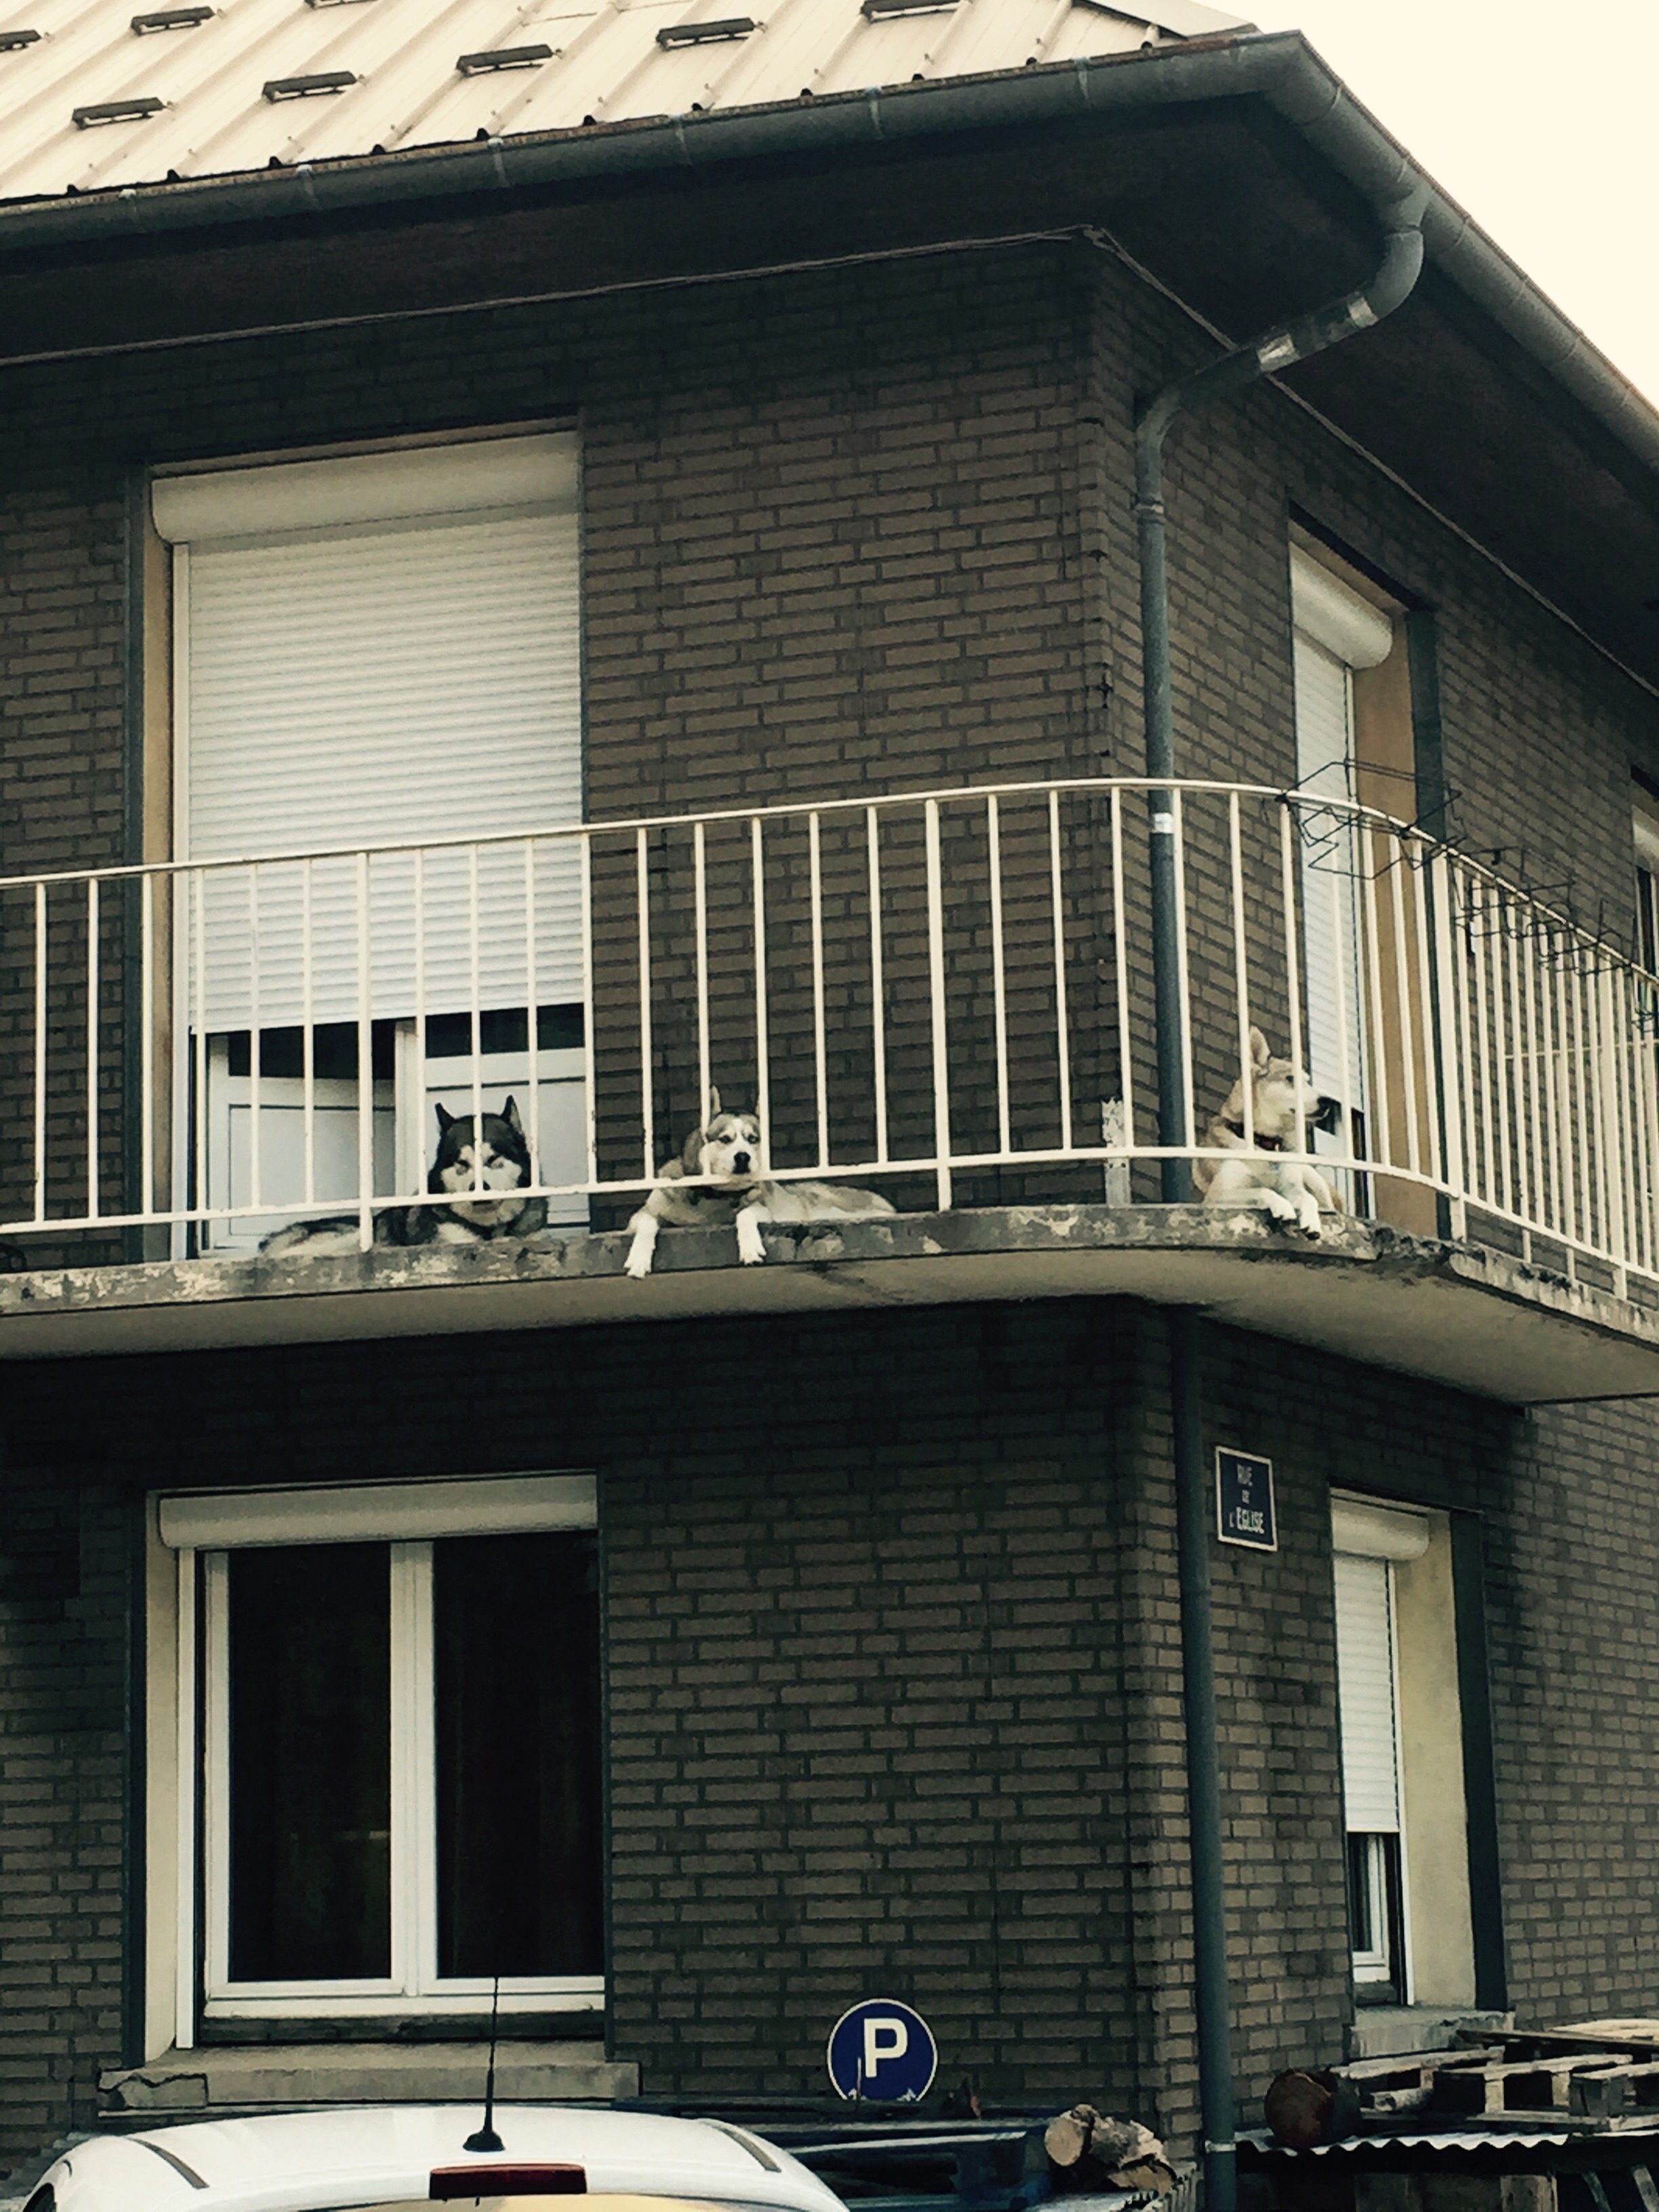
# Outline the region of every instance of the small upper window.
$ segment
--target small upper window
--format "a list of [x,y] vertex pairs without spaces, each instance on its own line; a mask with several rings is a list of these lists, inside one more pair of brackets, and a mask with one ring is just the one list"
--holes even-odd
[[1636,883],[1636,953],[1641,965],[1650,973],[1659,973],[1659,795],[1642,782],[1632,782],[1632,830]]

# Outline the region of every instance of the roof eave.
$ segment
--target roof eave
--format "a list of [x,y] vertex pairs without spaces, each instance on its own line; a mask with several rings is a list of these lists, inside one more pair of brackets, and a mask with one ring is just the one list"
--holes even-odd
[[1375,209],[1407,201],[1419,208],[1428,261],[1653,473],[1659,474],[1659,413],[1504,252],[1421,170],[1297,33],[1242,33],[1201,38],[1129,54],[702,113],[655,118],[118,190],[0,204],[0,255],[251,223],[421,204],[527,188],[587,184],[787,155],[831,155],[874,146],[1250,97],[1261,100]]

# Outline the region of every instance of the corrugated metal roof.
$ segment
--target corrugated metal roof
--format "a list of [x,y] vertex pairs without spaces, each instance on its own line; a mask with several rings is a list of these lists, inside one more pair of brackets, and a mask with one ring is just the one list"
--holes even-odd
[[226,174],[287,164],[762,103],[1115,53],[1249,26],[1191,0],[12,0],[0,15],[0,201]]

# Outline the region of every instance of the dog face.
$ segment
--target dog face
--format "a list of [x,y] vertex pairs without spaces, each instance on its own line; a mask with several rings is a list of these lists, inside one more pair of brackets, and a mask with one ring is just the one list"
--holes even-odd
[[[479,1117],[480,1126],[476,1131],[473,1117],[452,1115],[440,1103],[435,1108],[441,1138],[428,1182],[428,1191],[460,1196],[479,1187],[487,1191],[515,1191],[531,1181],[531,1163],[528,1147],[514,1100],[508,1097],[499,1115],[487,1113]],[[500,1202],[480,1200],[458,1209],[484,1220],[507,1211]]]
[[694,1133],[686,1147],[683,1161],[688,1174],[741,1181],[755,1178],[761,1171],[760,1128],[757,1118],[752,1114],[733,1114],[716,1110],[705,1127]]
[[[1253,1028],[1249,1034],[1251,1057],[1250,1094],[1252,1126],[1255,1135],[1294,1151],[1304,1148],[1297,1138],[1297,1078],[1292,1060],[1273,1056],[1261,1030]],[[1342,1108],[1339,1100],[1316,1094],[1311,1077],[1304,1070],[1299,1082],[1305,1123],[1328,1132],[1340,1126]],[[1243,1126],[1245,1088],[1242,1080],[1234,1085],[1223,1108],[1221,1119],[1232,1126]]]

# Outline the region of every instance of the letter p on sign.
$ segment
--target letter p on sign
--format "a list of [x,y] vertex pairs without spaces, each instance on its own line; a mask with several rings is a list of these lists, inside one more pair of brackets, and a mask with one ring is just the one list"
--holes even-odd
[[830,2081],[841,2097],[888,2104],[915,2103],[927,2094],[938,2064],[938,2046],[927,2023],[909,2004],[891,1996],[877,1996],[854,2005],[838,2019],[827,2040],[826,2060]]
[[898,2017],[866,2016],[863,2021],[865,2081],[873,2088],[876,2075],[884,2061],[902,2058],[908,2049],[909,2036],[906,2022]]

